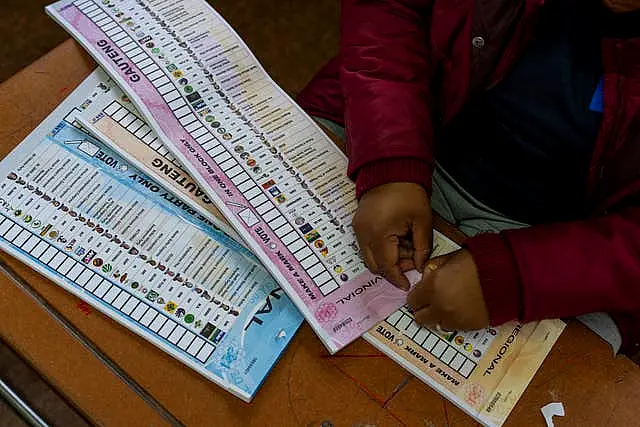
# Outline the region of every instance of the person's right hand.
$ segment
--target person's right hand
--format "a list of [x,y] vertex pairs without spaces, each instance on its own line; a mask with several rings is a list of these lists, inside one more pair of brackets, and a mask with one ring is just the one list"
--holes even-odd
[[388,183],[369,190],[361,197],[358,208],[353,220],[354,230],[367,267],[373,272],[381,275],[398,287],[409,291],[410,285],[403,271],[407,269],[406,260],[401,260],[400,251],[406,252],[400,245],[401,239],[411,241],[413,248],[412,266],[422,273],[429,257],[432,246],[432,220],[431,209],[427,192],[421,185],[413,183]]

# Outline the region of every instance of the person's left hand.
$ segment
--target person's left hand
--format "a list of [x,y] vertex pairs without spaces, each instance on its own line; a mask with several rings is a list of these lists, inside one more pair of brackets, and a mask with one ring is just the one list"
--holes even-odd
[[463,249],[453,253],[430,260],[425,268],[422,280],[408,295],[407,303],[414,313],[416,322],[425,326],[434,326],[438,325],[444,330],[475,330],[489,326],[489,314],[486,306],[475,263],[469,250]]

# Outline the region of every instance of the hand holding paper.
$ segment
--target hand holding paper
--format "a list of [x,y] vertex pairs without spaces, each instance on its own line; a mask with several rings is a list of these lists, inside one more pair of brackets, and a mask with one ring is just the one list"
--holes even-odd
[[473,257],[468,251],[463,249],[450,254],[430,260],[425,268],[422,280],[411,292],[408,297],[408,304],[414,310],[416,321],[420,324],[428,326],[439,325],[446,330],[472,330],[484,328],[490,324],[487,310]]
[[[409,281],[402,272],[414,268],[422,272],[425,263],[429,257],[433,240],[431,210],[427,193],[422,186],[412,183],[388,183],[370,190],[361,198],[358,209],[354,217],[353,224],[360,248],[368,268],[373,272],[381,275],[398,287],[408,291],[410,287]],[[401,247],[401,241],[405,236],[412,244],[412,248]],[[401,265],[402,254],[412,250],[412,259],[404,258]]]

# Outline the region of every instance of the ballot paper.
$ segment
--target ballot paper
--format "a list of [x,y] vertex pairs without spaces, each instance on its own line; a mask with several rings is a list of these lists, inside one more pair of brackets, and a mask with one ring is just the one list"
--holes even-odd
[[[506,420],[565,327],[563,321],[555,319],[529,323],[510,322],[500,326],[474,331],[444,331],[420,327],[415,321],[413,315],[406,307],[402,307],[366,334],[365,339],[445,397],[484,426],[500,427]],[[458,249],[454,243],[441,238],[434,238],[440,253],[446,253]]]
[[[148,126],[177,161],[193,178],[296,304],[330,352],[338,351],[405,303],[406,294],[382,278],[368,271],[360,257],[351,222],[356,205],[354,184],[346,177],[347,158],[321,130],[270,78],[243,42],[225,21],[204,0],[64,0],[49,6],[46,11],[78,40],[122,89]],[[115,104],[103,112],[117,122],[128,111]]]
[[[551,320],[523,325],[514,322],[498,327],[475,331],[440,331],[419,327],[409,309],[402,307],[365,334],[364,338],[484,425],[499,427],[505,420],[565,326],[561,321]],[[172,156],[147,126],[127,97],[107,75],[98,69],[76,91],[85,95],[76,102],[79,106],[72,117],[98,138],[161,182],[181,184],[178,193],[189,193],[186,183],[194,182],[188,173],[180,170]],[[440,256],[458,249],[455,243],[436,231],[434,235],[434,256]],[[196,211],[198,203],[204,209],[211,209],[207,198],[184,197],[185,202]]]
[[208,219],[206,199],[199,194],[201,205],[198,210],[193,203],[185,203],[170,190],[168,183],[157,181],[136,165],[79,128],[73,117],[101,90],[95,78],[82,85],[44,122],[0,163],[0,247],[91,305],[230,392],[247,401],[251,399],[303,321],[302,316],[281,288],[251,253]]

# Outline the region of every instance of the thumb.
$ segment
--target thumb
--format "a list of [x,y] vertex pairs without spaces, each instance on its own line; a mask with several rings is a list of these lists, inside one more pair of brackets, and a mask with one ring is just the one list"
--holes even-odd
[[433,233],[430,222],[423,218],[415,219],[412,225],[412,235],[414,251],[414,263],[416,268],[419,272],[423,272],[426,263],[430,255],[431,250],[432,234]]

